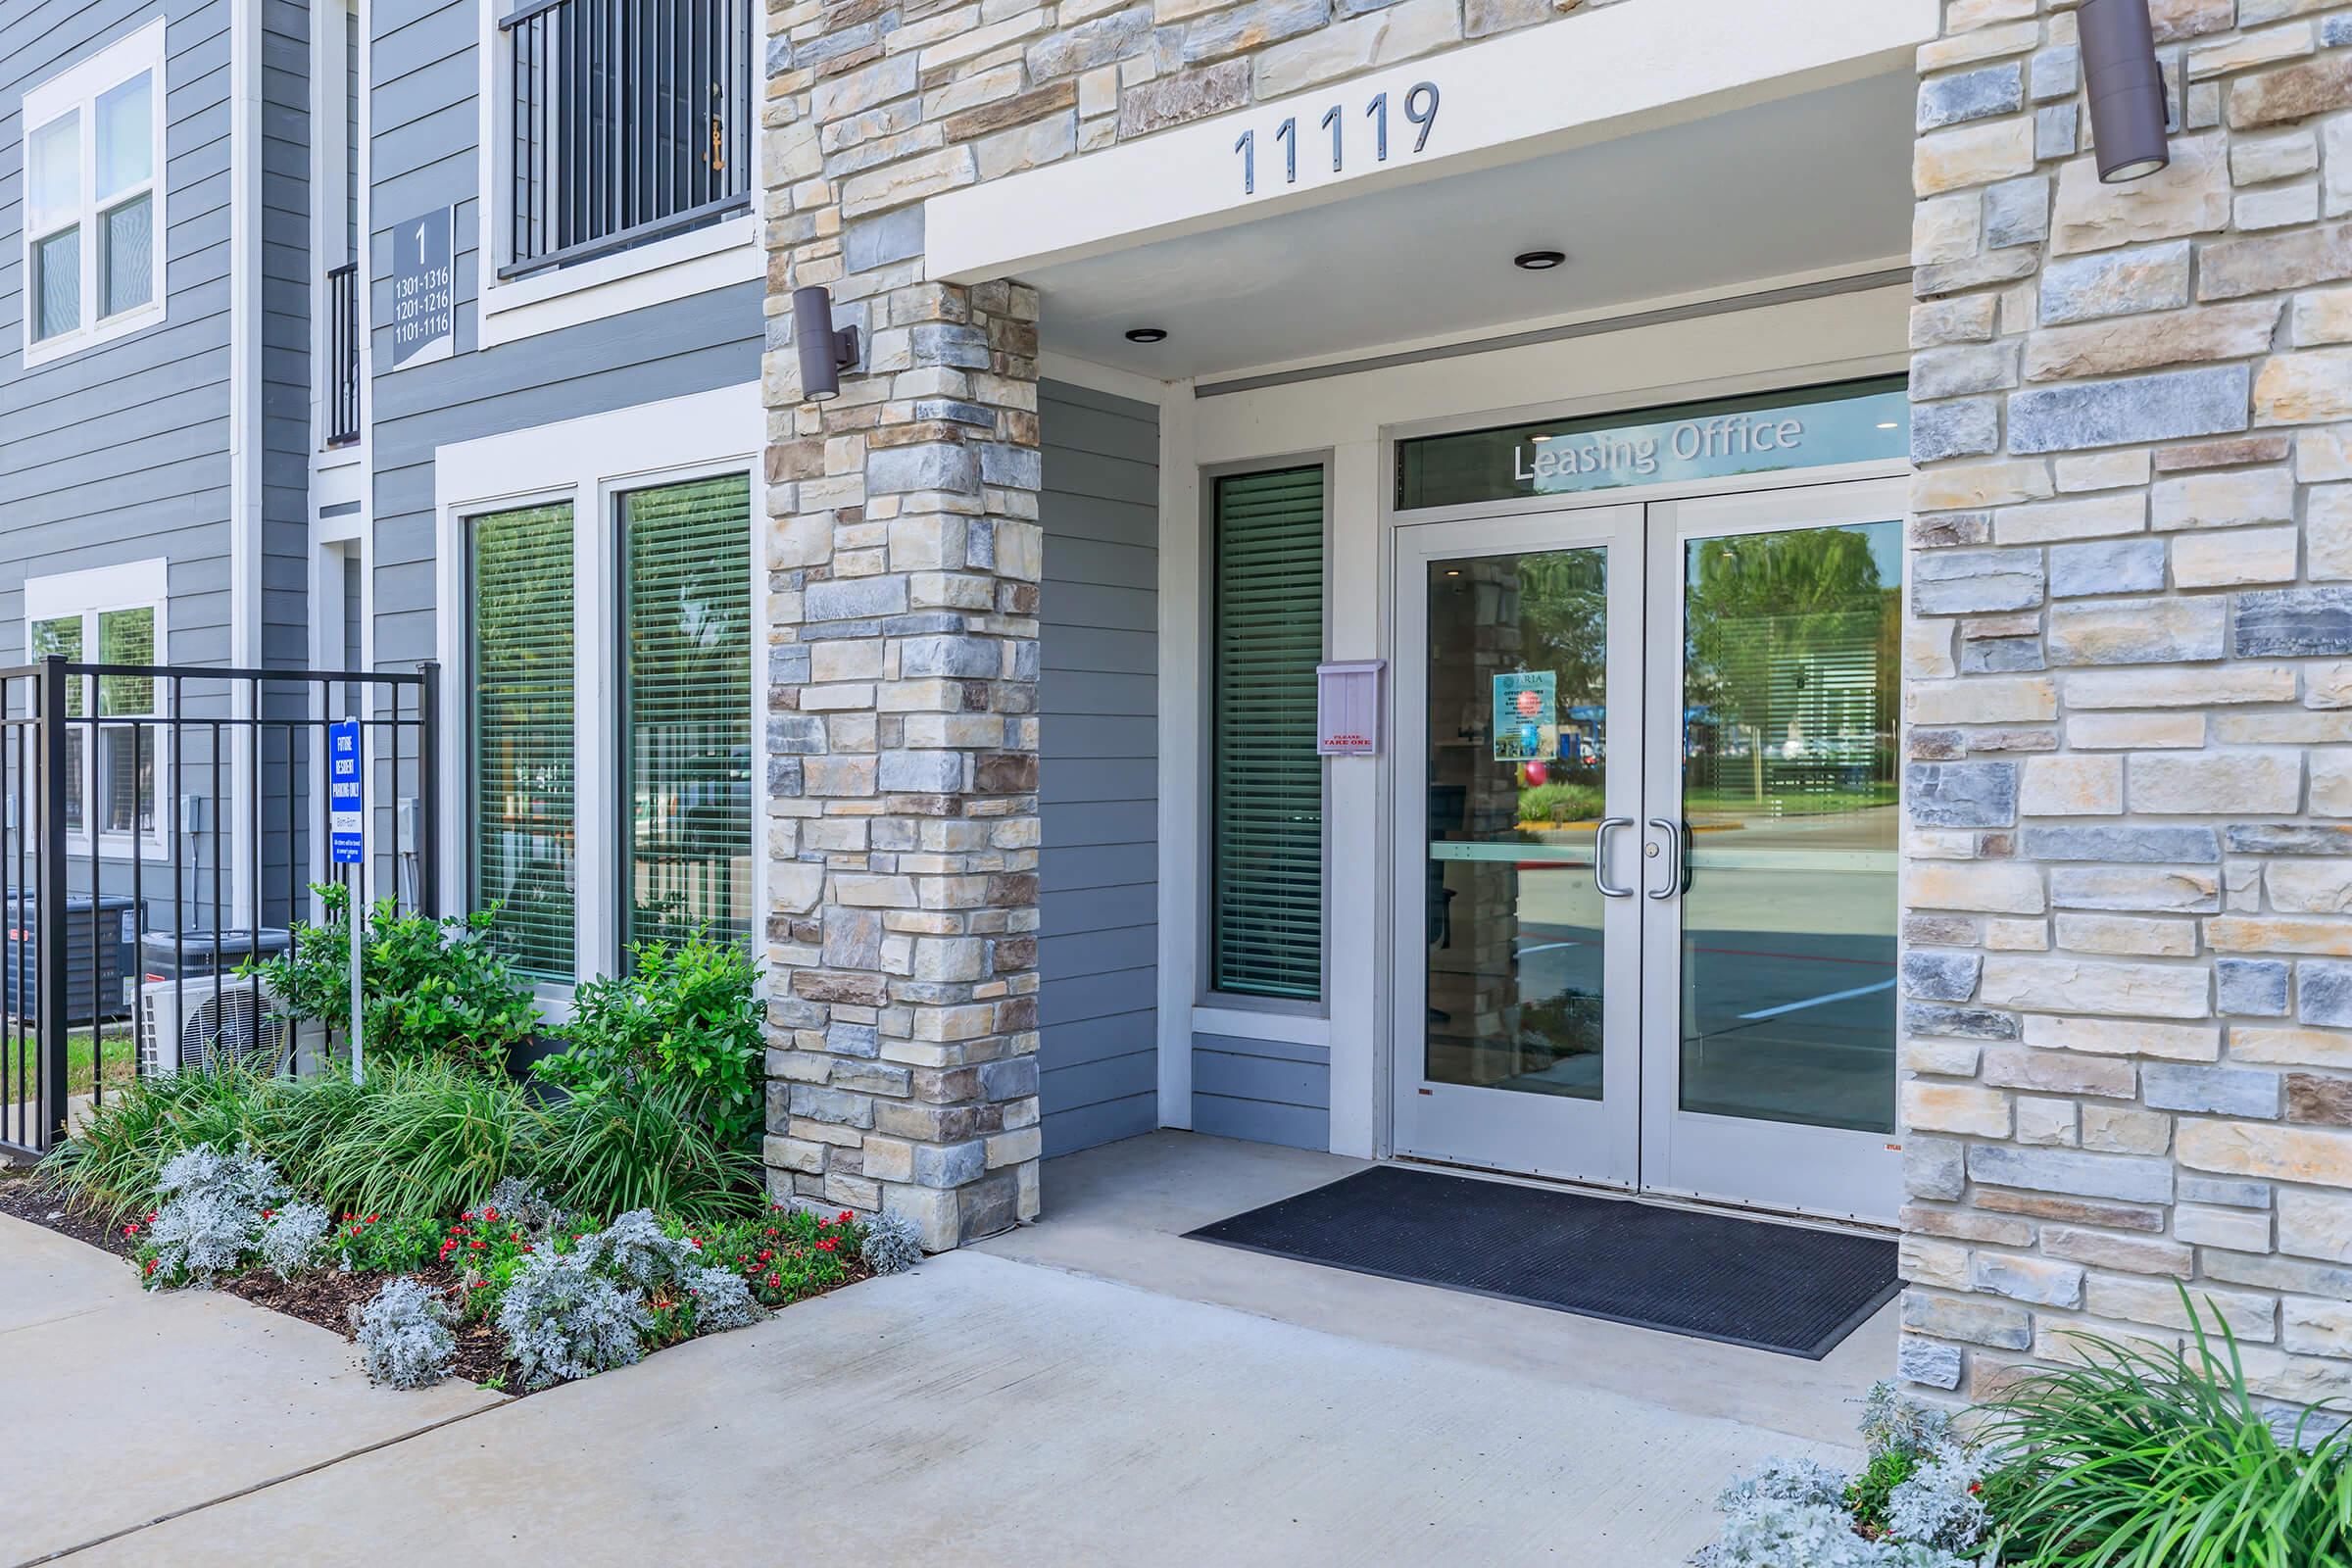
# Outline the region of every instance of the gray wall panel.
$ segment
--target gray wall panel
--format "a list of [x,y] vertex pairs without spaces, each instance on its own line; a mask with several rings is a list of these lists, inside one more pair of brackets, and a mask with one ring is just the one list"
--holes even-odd
[[1151,1130],[1157,1125],[1156,743],[1157,412],[1153,406],[1051,382],[1041,391],[1044,556],[1041,607],[1041,1058],[1045,1152],[1051,1156]]
[[1319,1150],[1329,1148],[1329,1087],[1328,1051],[1324,1048],[1198,1033],[1193,1037],[1194,1129],[1200,1133]]
[[[166,555],[171,562],[170,658],[215,662],[227,655],[228,310],[229,7],[221,0],[21,0],[0,8],[0,659],[22,658],[25,645],[22,589],[24,579]],[[159,14],[167,19],[165,78],[164,322],[28,370],[23,364],[24,292],[22,240],[24,92],[136,30]],[[302,14],[297,0],[271,0],[271,17],[301,37]],[[271,91],[300,90],[299,76],[283,68],[263,73]]]

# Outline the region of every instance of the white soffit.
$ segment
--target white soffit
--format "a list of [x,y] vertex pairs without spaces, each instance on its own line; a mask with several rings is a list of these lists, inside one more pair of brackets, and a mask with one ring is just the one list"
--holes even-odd
[[[1220,376],[1574,319],[1605,318],[1655,303],[1749,294],[1767,286],[1878,272],[1909,253],[1911,128],[1915,84],[1907,71],[1548,156],[1029,270],[1019,275],[1042,293],[1041,340],[1052,351],[1162,379]],[[1552,247],[1568,253],[1566,265],[1538,272],[1513,268],[1514,254]],[[1139,324],[1165,329],[1165,342],[1137,346],[1122,335]]]
[[[1380,70],[1060,163],[934,196],[925,203],[928,273],[946,281],[980,282],[1150,240],[1194,233],[1360,193],[1495,166],[1900,70],[1909,73],[1917,46],[1936,35],[1939,0],[1630,0],[1588,15],[1576,15]],[[1439,113],[1421,152],[1402,108],[1423,81],[1440,88]],[[1389,109],[1390,157],[1381,162],[1368,154],[1367,110],[1384,93]],[[1335,106],[1354,152],[1334,172],[1322,117]],[[1285,179],[1276,135],[1285,120],[1296,120],[1296,178]],[[1245,193],[1237,139],[1247,130],[1255,138],[1255,193]],[[1336,27],[1378,23],[1377,12]]]

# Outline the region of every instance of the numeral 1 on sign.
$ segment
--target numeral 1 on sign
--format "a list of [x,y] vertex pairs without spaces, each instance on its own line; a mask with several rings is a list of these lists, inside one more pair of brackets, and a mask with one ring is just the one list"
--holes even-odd
[[1332,169],[1335,173],[1342,172],[1342,108],[1335,103],[1326,113],[1319,124],[1330,131],[1332,145]]
[[1388,155],[1388,94],[1384,91],[1373,98],[1366,110],[1367,117],[1375,122],[1376,162],[1385,162]]
[[1245,130],[1234,145],[1234,150],[1242,155],[1244,164],[1245,195],[1254,194],[1254,130]]
[[1297,122],[1295,117],[1285,120],[1275,135],[1283,143],[1285,154],[1286,183],[1296,183],[1297,173],[1296,142],[1297,138]]

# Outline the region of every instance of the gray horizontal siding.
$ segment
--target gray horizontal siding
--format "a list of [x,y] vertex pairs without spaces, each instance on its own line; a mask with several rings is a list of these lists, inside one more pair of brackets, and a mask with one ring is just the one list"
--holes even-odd
[[1317,1150],[1330,1148],[1328,1048],[1196,1032],[1193,1038],[1193,1127],[1200,1133]]
[[[219,662],[229,654],[229,9],[224,0],[14,0],[0,6],[0,659],[21,659],[25,649],[23,589],[24,579],[163,556],[171,561],[168,658],[176,662]],[[164,322],[29,370],[23,364],[24,293],[22,236],[24,92],[136,30],[158,15],[167,17],[165,81]],[[273,49],[268,86],[274,99],[303,92],[300,63]],[[300,29],[303,12],[298,0],[270,0],[271,26]]]
[[[371,233],[368,248],[375,374],[373,385],[375,654],[379,663],[396,668],[458,652],[437,649],[433,451],[438,446],[752,381],[759,375],[762,285],[754,281],[482,351],[475,309],[483,259],[477,144],[478,0],[385,0],[369,8]],[[391,367],[389,273],[391,228],[443,207],[455,209],[456,354],[445,361],[394,370]]]
[[1045,1152],[1057,1154],[1152,1130],[1157,1117],[1156,723],[1157,412],[1153,406],[1050,382],[1041,389],[1043,570],[1041,601],[1041,1093]]

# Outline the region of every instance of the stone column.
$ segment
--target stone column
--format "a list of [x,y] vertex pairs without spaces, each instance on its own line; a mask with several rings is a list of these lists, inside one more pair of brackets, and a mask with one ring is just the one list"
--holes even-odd
[[[764,853],[770,859],[767,1160],[771,1191],[787,1201],[908,1215],[934,1251],[1005,1228],[1038,1212],[1037,928],[1039,482],[1036,293],[1004,281],[967,288],[923,279],[920,198],[971,177],[970,150],[913,140],[884,156],[844,130],[874,99],[913,88],[913,55],[877,61],[871,24],[799,5],[779,10],[765,103],[769,333],[764,367],[770,622]],[[831,403],[803,403],[788,304],[794,286],[829,287],[839,322],[860,327],[861,359]]]
[[2284,1403],[2352,1394],[2352,5],[2302,0],[2156,0],[2152,7],[2177,124],[2170,171],[2141,182],[2103,187],[2091,162],[2073,9],[2063,0],[1946,0],[1943,37],[1922,49],[1915,182],[1914,441],[1902,1022],[1907,1178],[1901,1372],[1918,1386],[1982,1397],[2024,1362],[2069,1355],[2069,1329],[2178,1342],[2185,1323],[2178,1285],[2235,1331],[2254,1389]]

